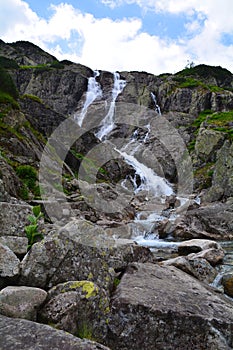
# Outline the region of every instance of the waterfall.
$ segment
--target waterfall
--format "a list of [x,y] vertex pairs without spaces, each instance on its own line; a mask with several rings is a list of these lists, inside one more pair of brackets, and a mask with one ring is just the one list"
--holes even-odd
[[121,79],[120,80],[120,75],[118,72],[114,72],[116,73],[113,73],[114,77],[114,83],[112,93],[112,99],[110,105],[110,107],[107,114],[103,120],[102,123],[103,124],[100,130],[96,133],[96,137],[100,139],[101,140],[113,130],[114,126],[114,119],[115,103],[118,96],[123,90],[126,85],[126,81]]
[[141,185],[137,188],[135,192],[138,192],[144,190],[151,192],[152,195],[156,197],[169,196],[173,194],[173,190],[166,180],[156,174],[153,170],[142,163],[141,163],[132,155],[127,154],[126,152],[120,151],[118,149],[118,151],[129,165],[131,165],[135,170],[136,174],[140,177],[141,183]]
[[89,78],[88,81],[88,85],[86,95],[86,99],[84,103],[84,105],[80,114],[74,116],[75,120],[77,120],[78,125],[81,126],[86,115],[88,108],[97,98],[101,98],[102,96],[102,90],[100,85],[96,80],[96,78],[100,75],[99,71],[94,71],[94,76]]
[[[176,248],[176,244],[172,242],[164,242],[159,239],[156,229],[158,223],[163,220],[169,218],[170,223],[175,220],[177,214],[172,209],[164,214],[164,209],[167,209],[166,202],[166,198],[175,195],[172,185],[164,178],[160,176],[151,168],[144,164],[144,162],[139,160],[137,156],[145,149],[150,138],[151,128],[150,123],[146,124],[144,133],[138,128],[133,132],[131,138],[126,144],[122,145],[120,149],[105,137],[114,129],[115,121],[115,111],[116,101],[119,95],[124,89],[126,85],[126,81],[121,79],[118,72],[113,73],[114,80],[111,95],[111,99],[110,106],[105,100],[105,106],[108,110],[106,115],[103,119],[100,127],[95,136],[102,142],[107,143],[119,153],[128,165],[130,165],[135,171],[135,176],[129,175],[121,182],[122,190],[134,191],[136,203],[139,203],[138,210],[135,218],[130,227],[132,228],[132,238],[142,245]],[[95,78],[100,74],[96,71],[94,77],[89,78],[88,83],[88,87],[86,95],[86,100],[78,120],[80,127],[86,115],[88,107],[98,98],[102,97],[102,90]],[[151,97],[154,102],[156,112],[161,116],[161,112],[155,94],[151,91]],[[145,203],[141,204],[137,200],[141,195],[145,197]],[[140,184],[138,184],[138,178],[140,178]]]
[[157,99],[154,93],[152,92],[151,91],[151,96],[155,106],[155,110],[160,116],[161,114],[161,112],[160,107],[157,102]]

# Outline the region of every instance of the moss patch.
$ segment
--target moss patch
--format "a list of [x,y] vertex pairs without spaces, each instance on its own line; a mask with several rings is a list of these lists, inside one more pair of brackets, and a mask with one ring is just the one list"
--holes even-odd
[[195,171],[194,174],[195,177],[198,181],[201,184],[200,189],[205,189],[211,187],[212,182],[212,178],[214,170],[214,167],[215,163],[208,163],[201,168]]
[[88,300],[88,298],[96,296],[98,293],[98,289],[94,284],[93,282],[89,281],[76,281],[69,285],[70,290],[71,289],[83,288],[82,289],[82,291],[87,294],[85,296]]
[[77,336],[82,339],[85,339],[94,340],[93,336],[92,332],[93,334],[91,326],[86,323],[87,322],[82,322],[78,327]]

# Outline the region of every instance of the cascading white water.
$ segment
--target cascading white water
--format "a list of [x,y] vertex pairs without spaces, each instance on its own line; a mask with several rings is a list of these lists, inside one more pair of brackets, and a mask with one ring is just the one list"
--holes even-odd
[[[135,169],[135,177],[129,176],[122,183],[122,188],[128,189],[128,183],[132,184],[130,185],[136,195],[141,191],[148,194],[152,208],[148,211],[144,210],[141,216],[139,211],[134,221],[133,237],[139,244],[151,246],[162,243],[161,242],[155,232],[151,234],[153,225],[164,219],[161,208],[164,208],[165,198],[174,194],[172,186],[164,178],[159,176],[151,169],[137,159],[135,154],[141,149],[145,148],[145,144],[150,138],[150,123],[144,127],[148,130],[147,131],[144,137],[140,137],[139,129],[136,129],[133,134],[130,141],[119,150],[113,145],[112,145],[115,149],[124,159],[126,163],[127,163]],[[114,74],[114,82],[112,92],[112,97],[108,111],[102,122],[102,125],[100,129],[95,135],[101,142],[109,142],[106,137],[113,129],[115,124],[114,118],[116,99],[126,86],[126,81],[121,79],[120,78],[120,74],[116,72]],[[88,107],[98,98],[102,97],[102,91],[96,79],[96,77],[100,74],[96,71],[94,77],[89,78],[86,96],[86,100],[80,115],[77,120],[80,126],[81,126],[87,112]],[[155,111],[159,114],[161,114],[160,108],[157,102],[156,97],[152,92],[151,95],[155,105]],[[140,177],[140,186],[137,182],[137,177]]]
[[120,75],[118,72],[114,72],[116,73],[113,73],[114,77],[114,83],[112,93],[112,100],[110,104],[110,107],[107,114],[102,122],[102,126],[100,130],[96,133],[96,137],[100,139],[101,140],[113,130],[114,126],[114,119],[115,103],[118,96],[123,90],[126,85],[126,81],[121,79],[120,80]]
[[155,106],[155,111],[160,115],[161,115],[161,111],[160,107],[157,102],[157,99],[154,93],[152,92],[151,91],[151,96]]
[[88,108],[97,98],[101,98],[102,96],[102,90],[100,85],[96,80],[96,78],[100,75],[99,71],[94,71],[94,76],[89,78],[88,81],[88,86],[86,94],[86,99],[84,103],[84,105],[80,114],[74,116],[75,120],[76,120],[80,127],[81,126],[85,117],[87,113]]
[[126,152],[117,150],[122,155],[126,162],[134,168],[136,173],[140,178],[141,182],[140,186],[136,189],[136,193],[142,190],[150,191],[152,195],[157,197],[168,196],[172,195],[174,193],[172,187],[169,185],[165,179],[157,175],[156,174],[153,170],[142,163],[141,163],[132,155],[128,155]]

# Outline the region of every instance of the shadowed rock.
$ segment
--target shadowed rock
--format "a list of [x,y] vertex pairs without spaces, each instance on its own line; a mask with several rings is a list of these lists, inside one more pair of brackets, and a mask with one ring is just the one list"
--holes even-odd
[[100,344],[84,339],[80,339],[63,331],[57,330],[49,326],[36,323],[31,321],[19,319],[12,319],[4,316],[0,316],[0,330],[1,328],[0,346],[1,350],[32,350],[36,349],[45,350],[51,349],[56,350],[108,350],[108,348]]

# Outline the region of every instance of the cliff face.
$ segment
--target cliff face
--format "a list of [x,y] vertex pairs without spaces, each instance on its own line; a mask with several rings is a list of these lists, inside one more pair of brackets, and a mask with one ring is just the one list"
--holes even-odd
[[[232,163],[231,146],[232,142],[233,102],[233,75],[228,71],[220,67],[213,67],[201,65],[192,68],[187,68],[173,75],[167,74],[156,76],[143,72],[121,72],[121,78],[127,81],[126,86],[118,98],[119,102],[141,105],[151,109],[155,108],[151,93],[155,95],[164,117],[177,129],[184,140],[192,157],[195,174],[195,186],[196,190],[213,187],[208,196],[208,200],[217,200],[232,195],[232,178],[228,175],[232,173]],[[1,105],[1,151],[5,156],[2,161],[8,160],[8,166],[14,165],[12,171],[14,172],[16,163],[21,164],[24,156],[24,163],[32,163],[39,160],[40,156],[37,144],[40,143],[40,151],[47,138],[66,117],[72,115],[83,106],[89,77],[93,76],[93,72],[87,67],[67,61],[59,62],[55,58],[31,43],[25,42],[18,42],[8,45],[1,40],[0,47],[1,65],[13,81],[19,93],[17,108],[3,99]],[[103,91],[102,100],[110,100],[114,81],[112,73],[102,71],[97,78]],[[158,155],[163,165],[165,174],[172,182],[175,178],[175,170],[168,153],[163,150]],[[97,142],[94,136],[85,136],[82,140],[76,142],[76,152],[83,154]],[[219,171],[219,164],[225,163],[222,158],[227,159],[229,171]],[[76,164],[74,157],[70,154],[71,164]],[[217,185],[219,195],[213,195],[216,190]],[[38,138],[37,132],[43,136]]]

